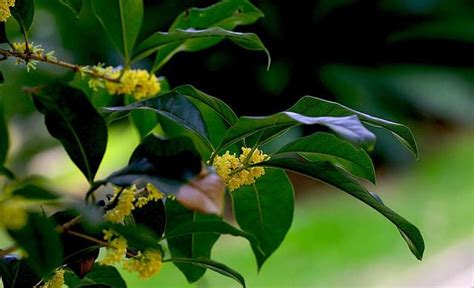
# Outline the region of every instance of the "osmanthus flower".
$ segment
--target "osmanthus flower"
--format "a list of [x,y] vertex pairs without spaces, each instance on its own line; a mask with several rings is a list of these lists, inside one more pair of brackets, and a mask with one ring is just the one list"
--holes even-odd
[[156,275],[161,271],[162,263],[162,255],[160,251],[156,250],[148,250],[143,253],[139,253],[139,254],[127,260],[124,264],[123,268],[129,272],[137,272],[140,278],[144,279],[148,279]]
[[[92,67],[92,71],[96,73],[98,77],[94,77],[89,80],[89,86],[94,90],[105,87],[111,95],[131,95],[137,100],[149,98],[158,94],[161,90],[161,86],[158,78],[154,74],[150,74],[147,70],[139,69],[130,69],[123,71],[121,67],[110,67],[112,66],[105,67],[101,64]],[[116,79],[120,82],[109,81],[102,79],[105,77],[112,79]]]
[[15,0],[0,0],[0,22],[6,22],[7,20],[11,15],[11,13],[10,8],[15,6]]
[[65,283],[64,280],[64,275],[65,271],[62,269],[57,269],[55,272],[55,273],[51,279],[49,279],[46,283],[41,286],[41,288],[62,288]]
[[107,252],[103,259],[100,261],[100,265],[111,265],[119,263],[125,258],[127,251],[127,240],[118,234],[111,230],[104,230],[104,240],[108,241]]
[[250,165],[259,163],[269,159],[269,156],[265,154],[261,150],[242,147],[242,152],[237,158],[236,153],[232,154],[228,151],[221,156],[216,156],[213,163],[217,173],[224,181],[227,187],[231,192],[239,188],[243,185],[252,185],[257,179],[265,174],[265,171],[263,167],[247,167]]
[[0,199],[0,228],[5,227],[3,228],[14,230],[21,229],[27,222],[28,217],[25,202],[20,198],[16,197],[14,198]]

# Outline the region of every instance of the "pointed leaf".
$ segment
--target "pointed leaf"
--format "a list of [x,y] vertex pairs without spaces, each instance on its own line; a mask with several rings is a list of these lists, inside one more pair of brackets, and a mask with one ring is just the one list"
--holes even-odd
[[165,262],[172,262],[176,264],[189,264],[194,265],[200,267],[207,268],[225,276],[232,278],[240,284],[245,288],[245,280],[239,273],[223,264],[209,259],[203,258],[172,258],[164,261]]
[[410,129],[404,125],[375,117],[356,111],[334,102],[324,100],[309,96],[306,96],[301,99],[292,107],[288,111],[294,112],[300,114],[311,117],[328,116],[333,116],[340,117],[353,115],[357,115],[362,122],[374,126],[383,128],[392,132],[397,139],[414,154],[418,160],[418,151],[416,142]]
[[324,116],[318,117],[312,117],[292,112],[282,112],[270,116],[260,117],[241,117],[227,132],[224,136],[219,148],[224,148],[245,138],[256,135],[258,144],[262,144],[275,135],[278,135],[292,127],[300,125],[313,125],[317,124],[327,127],[343,138],[344,138],[359,146],[372,147],[375,141],[375,136],[361,124],[357,116],[333,117],[328,117]]
[[288,144],[279,150],[276,154],[272,155],[276,157],[281,154],[292,152],[301,154],[305,158],[311,161],[329,161],[338,166],[343,168],[356,176],[364,178],[375,184],[375,173],[372,161],[368,154],[362,149],[358,149],[349,143],[331,134],[325,133],[317,133],[297,140]]
[[259,241],[262,252],[254,247],[252,248],[257,260],[259,270],[268,258],[280,245],[284,239],[292,223],[294,207],[294,195],[293,188],[285,172],[279,169],[266,169],[266,174],[257,180],[254,185],[244,186],[231,193],[235,217],[241,229],[254,235]]
[[[168,246],[172,257],[177,258],[199,258],[210,259],[212,247],[219,238],[219,234],[199,233],[193,233],[191,234],[172,238],[167,240]],[[219,221],[219,217],[212,215],[204,215],[187,209],[177,202],[175,201],[166,201],[166,210],[168,218],[168,221],[166,229],[166,235],[175,229],[179,229],[180,225],[193,225],[191,223],[199,223],[205,221]],[[185,276],[189,283],[193,283],[200,279],[204,274],[207,267],[195,266],[188,263],[181,263],[175,263],[175,264]]]
[[[270,56],[268,51],[257,35],[250,33],[239,33],[216,27],[202,30],[189,29],[185,30],[178,29],[168,32],[157,32],[141,43],[136,50],[132,59],[134,61],[138,61],[156,52],[161,49],[165,49],[170,45],[179,45],[176,49],[176,51],[198,51],[204,48],[203,47],[205,42],[195,42],[194,41],[195,46],[190,46],[193,42],[187,41],[194,39],[213,41],[225,39],[229,39],[238,45],[248,50],[262,51],[267,54],[269,65],[270,63]],[[170,57],[176,53],[171,53],[168,57]]]
[[381,203],[368,192],[360,183],[348,176],[340,169],[336,167],[329,162],[310,162],[303,160],[287,158],[285,159],[272,159],[262,163],[260,165],[271,167],[284,169],[305,175],[320,181],[324,182],[342,190],[370,206],[379,212],[389,220],[402,232],[409,247],[415,251],[414,255],[420,260],[423,254],[424,248],[424,241],[420,232],[415,226],[397,214],[392,210]]
[[81,279],[71,272],[66,271],[64,279],[66,285],[71,288],[88,287],[93,287],[91,285],[98,284],[102,284],[96,287],[104,287],[103,285],[107,285],[105,287],[122,288],[126,288],[127,286],[120,273],[115,267],[111,266],[104,266],[99,264],[95,264],[91,272],[89,272],[85,278]]
[[28,221],[25,227],[18,230],[8,230],[8,232],[18,245],[20,247],[29,255],[25,260],[28,265],[41,277],[47,275],[60,265],[62,257],[62,248],[58,232],[55,230],[55,226],[52,221],[37,214],[30,213],[28,216]]
[[127,62],[128,62],[140,30],[143,19],[144,9],[142,0],[101,0],[97,1],[92,1],[92,5],[94,13],[116,47],[121,51]]
[[35,5],[34,0],[16,0],[15,2],[15,6],[11,8],[11,12],[14,18],[16,19],[20,26],[21,30],[24,35],[27,35],[30,29],[34,19],[35,9]]
[[45,115],[45,123],[51,135],[60,141],[72,160],[84,174],[89,182],[93,182],[96,173],[105,152],[107,141],[107,126],[104,120],[92,105],[82,91],[75,89],[63,84],[58,83],[42,89],[38,92],[33,94],[33,98],[38,111]]

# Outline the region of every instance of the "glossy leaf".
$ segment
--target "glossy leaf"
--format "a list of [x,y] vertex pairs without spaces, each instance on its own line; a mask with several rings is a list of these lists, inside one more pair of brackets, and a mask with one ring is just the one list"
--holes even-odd
[[77,15],[79,15],[80,12],[83,4],[83,0],[60,0],[60,4],[61,3],[67,7],[73,12]]
[[18,230],[8,230],[8,232],[15,241],[29,256],[24,261],[35,271],[38,276],[45,276],[47,275],[60,265],[62,257],[62,248],[58,232],[55,230],[55,226],[52,221],[37,214],[30,213],[28,216],[28,220],[26,226]]
[[19,23],[20,27],[21,30],[24,35],[27,35],[30,29],[34,19],[35,11],[35,5],[34,0],[16,0],[15,2],[15,6],[11,8],[11,12],[13,16],[17,21]]
[[231,194],[235,217],[241,229],[254,235],[259,240],[261,251],[252,247],[260,270],[264,263],[280,245],[284,239],[292,223],[294,207],[294,195],[293,188],[285,172],[279,169],[266,169],[266,174],[258,179],[254,185],[243,186]]
[[56,200],[60,197],[55,193],[39,186],[31,184],[28,184],[15,190],[12,193],[13,196],[17,196],[25,199],[34,200]]
[[304,160],[287,158],[288,159],[272,159],[260,164],[264,166],[284,169],[305,175],[312,178],[324,182],[342,190],[370,206],[380,213],[393,223],[403,234],[404,238],[416,257],[421,260],[424,249],[424,242],[420,232],[415,226],[397,214],[392,210],[381,203],[368,192],[360,183],[348,176],[340,169],[336,167],[329,162],[309,162]]
[[245,288],[246,287],[245,283],[245,279],[236,271],[225,265],[215,261],[209,259],[203,258],[173,258],[163,261],[166,262],[172,262],[177,265],[193,265],[199,267],[206,268],[233,279],[240,284]]
[[133,103],[127,106],[121,107],[109,107],[103,109],[108,113],[107,118],[110,119],[115,120],[125,116],[131,111],[142,110],[149,110],[178,123],[182,125],[187,129],[194,133],[202,139],[209,145],[208,134],[200,112],[186,97],[177,91],[174,90],[157,97]]
[[197,234],[204,233],[221,235],[224,234],[240,237],[246,238],[253,247],[263,253],[261,250],[259,242],[255,236],[251,234],[241,230],[227,223],[220,219],[214,219],[205,221],[184,223],[171,230],[166,233],[165,239],[171,239],[177,237],[185,236],[191,234]]
[[375,173],[372,161],[368,154],[362,149],[358,149],[356,148],[348,142],[340,139],[332,134],[324,133],[317,133],[294,141],[281,148],[278,152],[272,155],[277,157],[282,154],[292,152],[301,154],[310,161],[329,161],[336,165],[341,167],[354,175],[368,180],[375,184]]
[[328,116],[313,117],[291,112],[281,112],[270,116],[262,117],[242,117],[228,130],[218,148],[223,148],[243,139],[253,135],[257,136],[257,143],[262,144],[275,135],[278,135],[292,127],[300,125],[313,125],[317,124],[327,127],[343,138],[361,146],[370,147],[374,145],[375,140],[375,136],[361,124],[357,116],[334,117]]
[[[244,0],[228,0],[219,2],[211,6],[204,8],[191,8],[179,15],[169,29],[171,31],[178,29],[186,30],[191,28],[196,29],[207,29],[213,27],[218,27],[229,30],[232,30],[240,25],[247,25],[256,22],[259,18],[263,17],[263,13],[256,7],[248,1]],[[192,51],[196,51],[208,48],[217,44],[223,39],[195,39],[189,40],[182,43],[177,43],[163,48],[158,51],[153,68],[154,72],[164,65],[177,53],[183,50],[179,47],[194,47]]]
[[119,272],[115,267],[111,266],[103,266],[95,263],[91,272],[86,275],[82,280],[74,274],[68,271],[66,271],[64,279],[65,279],[65,283],[68,287],[73,288],[86,287],[90,287],[89,285],[97,284],[108,285],[105,287],[121,288],[125,288],[127,287],[126,283]]
[[383,128],[393,133],[396,138],[415,155],[418,160],[418,151],[416,142],[410,129],[404,125],[379,118],[353,110],[337,103],[320,99],[315,97],[305,96],[298,101],[295,105],[288,110],[289,111],[311,117],[329,116],[340,117],[355,115],[364,123],[377,127]]
[[194,42],[200,44],[195,46],[190,46],[191,42],[187,41],[194,39],[207,39],[211,41],[226,39],[230,40],[242,47],[249,50],[262,51],[267,54],[269,65],[270,63],[270,56],[268,51],[257,35],[250,33],[239,33],[216,27],[202,30],[189,29],[185,30],[178,29],[168,32],[157,32],[141,43],[134,54],[133,61],[138,61],[156,52],[161,49],[166,49],[167,46],[179,44],[176,51],[197,51],[204,48],[202,42]]
[[4,164],[7,157],[8,152],[9,148],[9,136],[7,124],[6,119],[4,113],[4,99],[2,96],[0,99],[0,168]]
[[143,19],[144,9],[142,0],[101,0],[99,1],[92,1],[92,5],[95,15],[114,44],[123,54],[127,62],[130,58],[136,40],[140,31]]
[[[219,234],[199,233],[192,233],[194,234],[175,237],[168,239],[167,241],[170,252],[173,258],[190,258],[195,259],[197,258],[210,259],[212,247],[219,238]],[[166,229],[166,235],[176,229],[183,225],[192,225],[192,223],[199,223],[205,221],[217,221],[221,220],[217,216],[200,214],[196,212],[187,209],[177,202],[175,201],[166,201],[166,212],[168,217],[168,221]],[[205,267],[192,265],[188,263],[175,263],[175,264],[185,276],[189,283],[193,283],[200,279],[204,274],[206,270]]]
[[45,122],[50,134],[61,142],[71,159],[78,167],[89,181],[93,181],[106,149],[107,139],[107,126],[104,120],[94,108],[82,91],[70,87],[63,84],[55,84],[42,89],[38,92],[33,94],[33,98],[38,111],[45,115]]

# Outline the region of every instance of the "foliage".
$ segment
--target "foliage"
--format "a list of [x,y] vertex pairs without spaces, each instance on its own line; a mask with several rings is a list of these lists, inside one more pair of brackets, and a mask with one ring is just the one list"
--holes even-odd
[[[225,0],[207,8],[191,9],[178,16],[167,32],[156,32],[141,38],[144,7],[142,0],[127,1],[123,0],[91,1],[92,9],[107,36],[122,56],[122,66],[116,68],[100,64],[85,66],[60,61],[51,53],[29,41],[28,34],[34,18],[34,1],[17,0],[11,9],[24,37],[24,43],[11,43],[5,30],[5,23],[0,22],[0,40],[7,48],[0,48],[3,59],[14,58],[29,69],[35,69],[38,64],[56,65],[70,70],[76,76],[52,81],[26,89],[37,111],[44,115],[44,121],[50,135],[59,141],[69,156],[86,178],[91,187],[84,194],[85,202],[15,177],[8,167],[8,130],[0,101],[0,164],[3,188],[0,198],[0,224],[14,240],[15,245],[0,251],[0,273],[6,287],[21,287],[15,276],[21,269],[34,276],[23,280],[48,287],[59,278],[71,287],[94,285],[109,287],[126,287],[117,270],[111,266],[121,264],[146,279],[159,273],[162,264],[173,262],[191,283],[200,279],[208,269],[233,279],[245,287],[244,277],[229,267],[211,259],[212,248],[222,233],[242,237],[249,241],[256,258],[259,269],[281,244],[291,226],[294,208],[294,192],[286,171],[293,171],[335,186],[377,210],[397,227],[413,253],[418,259],[422,258],[424,247],[423,239],[417,228],[386,206],[375,193],[368,191],[358,179],[376,182],[374,168],[368,153],[375,146],[375,136],[365,125],[380,127],[390,132],[418,159],[416,142],[409,128],[403,125],[362,113],[336,103],[309,96],[304,97],[287,110],[264,117],[240,117],[224,102],[189,85],[168,89],[165,80],[154,75],[179,52],[197,52],[211,47],[226,39],[245,49],[265,52],[270,63],[268,50],[256,34],[233,31],[240,25],[252,24],[263,16],[262,12],[247,0]],[[95,178],[106,149],[108,129],[117,122],[131,122],[143,138],[130,157],[129,164],[101,179]],[[278,138],[292,128],[300,125],[311,125],[322,131],[294,141],[268,156],[261,149],[263,145]],[[223,218],[225,194],[230,196],[238,227]],[[80,18],[83,1],[60,1]],[[135,70],[131,67],[151,58],[155,60],[150,71]],[[9,262],[10,253],[20,247],[27,255]],[[23,221],[14,226],[3,220],[15,216]],[[43,207],[59,212],[49,217],[39,211]],[[96,263],[100,247],[107,249],[107,255]],[[110,94],[120,94],[112,102],[118,104],[111,107]],[[154,88],[144,93],[146,85]]]

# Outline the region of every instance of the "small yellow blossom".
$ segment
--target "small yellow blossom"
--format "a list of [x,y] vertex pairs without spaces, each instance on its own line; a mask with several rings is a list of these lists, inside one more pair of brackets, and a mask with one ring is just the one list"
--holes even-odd
[[[48,52],[45,56],[44,54],[44,50],[41,45],[35,45],[34,42],[30,42],[32,43],[28,43],[28,51],[33,55],[35,55],[39,57],[43,57],[43,56],[48,60],[52,61],[57,59],[54,56],[54,51]],[[31,70],[35,70],[37,65],[38,61],[29,59],[31,60],[25,61],[24,59],[18,58],[17,59],[16,64],[25,63],[26,61],[26,67],[28,72]],[[27,47],[26,42],[16,42],[12,43],[13,47],[16,52],[25,53],[27,52]]]
[[21,229],[27,222],[28,216],[26,211],[25,206],[19,198],[10,198],[12,199],[0,200],[0,228],[3,227],[14,230]]
[[223,179],[230,191],[234,191],[243,185],[250,185],[255,183],[256,179],[264,175],[265,171],[263,167],[256,167],[244,168],[245,166],[260,163],[270,158],[260,150],[256,149],[252,152],[252,148],[242,147],[242,154],[238,157],[234,154],[232,154],[228,151],[221,156],[216,156],[213,164],[216,169],[216,173]]
[[11,15],[10,8],[15,6],[15,0],[0,0],[0,22],[6,22],[6,21]]
[[118,201],[116,205],[113,209],[107,211],[104,216],[104,219],[110,222],[115,223],[121,223],[135,208],[133,203],[135,199],[135,193],[137,190],[135,186],[130,187],[122,190],[118,190],[115,192],[115,196],[112,200],[112,202],[117,201],[118,196]]
[[124,264],[124,269],[130,272],[137,272],[140,278],[144,279],[148,279],[157,274],[161,271],[162,263],[162,256],[160,251],[156,250],[148,250],[143,253],[138,254],[138,255],[127,260]]
[[160,191],[155,186],[150,183],[147,183],[146,188],[142,193],[142,195],[138,197],[135,203],[135,207],[137,208],[141,208],[147,204],[151,201],[157,201],[161,199],[163,199],[165,194]]
[[62,288],[65,282],[64,281],[64,275],[65,271],[62,269],[57,269],[53,277],[43,285],[42,284],[41,288]]
[[[160,83],[156,75],[152,74],[145,70],[139,69],[132,69],[124,71],[119,67],[115,68],[110,66],[105,68],[103,64],[100,64],[91,68],[97,76],[90,79],[89,86],[96,91],[99,88],[105,87],[111,95],[132,95],[137,100],[139,100],[152,97],[159,93],[161,89]],[[106,81],[104,77],[111,79],[120,79],[120,82]]]
[[111,265],[119,263],[123,260],[126,255],[127,251],[127,243],[126,239],[121,236],[117,236],[117,234],[110,230],[106,230],[104,233],[104,240],[108,241],[109,245],[107,248],[107,253],[104,258],[100,261],[100,265]]

